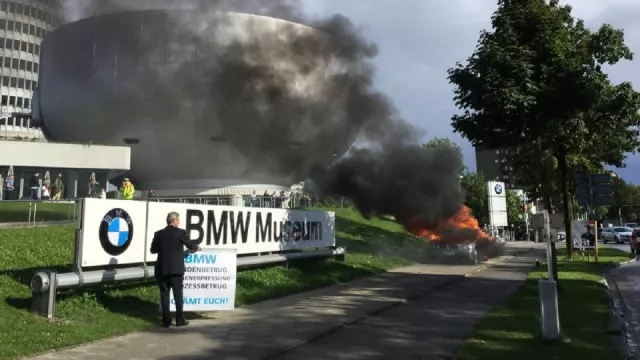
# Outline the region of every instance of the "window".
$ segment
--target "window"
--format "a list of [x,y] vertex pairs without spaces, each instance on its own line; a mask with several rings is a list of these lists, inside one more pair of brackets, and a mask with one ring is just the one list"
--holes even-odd
[[27,34],[28,34],[29,28],[29,24],[25,23],[23,23],[22,26],[22,33]]
[[41,35],[41,29],[42,28],[38,27],[36,29],[36,37],[40,37]]
[[0,30],[2,30],[6,29],[6,23],[7,23],[6,19],[0,19]]
[[31,80],[29,80],[27,79],[25,84],[25,86],[26,84],[25,89],[30,90],[31,90],[32,84]]
[[38,64],[36,63],[34,63],[33,67],[34,65],[33,71],[34,73],[38,73]]
[[2,11],[7,12],[8,10],[8,3],[6,1],[2,1],[0,8]]
[[34,53],[35,55],[39,55],[40,51],[40,45],[35,45]]
[[7,31],[14,31],[14,21],[10,20],[8,21],[7,22]]
[[13,40],[11,39],[6,39],[5,48],[7,49],[11,49],[13,46]]
[[1,105],[3,106],[7,106],[8,104],[8,97],[7,95],[3,95],[1,98]]
[[24,10],[23,14],[27,16],[29,15],[31,8],[30,6],[26,5],[24,6]]
[[15,58],[13,58],[12,61],[11,65],[11,69],[18,70],[19,66],[19,60]]
[[10,83],[10,77],[6,76],[2,78],[2,84],[3,86],[7,86],[8,87]]
[[16,9],[16,4],[14,3],[9,3],[9,12],[11,13],[15,13]]
[[33,54],[34,52],[34,44],[32,43],[28,43],[28,52]]
[[32,90],[35,90],[37,87],[37,81],[33,81],[32,84]]
[[14,40],[13,43],[13,50],[18,51],[20,50],[20,41],[16,40]]
[[11,66],[11,58],[5,57],[4,59],[3,66],[6,68],[10,68]]
[[20,32],[22,28],[22,23],[17,21],[15,23],[15,30],[16,32]]
[[24,4],[17,4],[16,7],[16,13],[18,14],[22,14],[24,10],[23,5]]
[[21,41],[21,51],[26,52],[27,52],[28,49],[27,48],[28,43],[23,41],[22,43]]
[[30,72],[32,71],[33,67],[33,63],[29,61],[28,61],[26,65],[26,70]]
[[18,83],[17,87],[21,89],[23,89],[25,84],[23,77],[18,79]]
[[26,60],[20,60],[19,63],[19,70],[26,70]]
[[9,105],[14,106],[15,106],[16,102],[16,97],[14,96],[10,96],[9,99]]
[[30,99],[26,98],[24,100],[24,106],[22,107],[29,109],[30,107]]
[[37,9],[32,7],[30,9],[30,15],[33,19],[34,18],[37,16]]
[[19,97],[17,97],[17,107],[22,107],[23,103],[23,98]]
[[17,78],[13,77],[12,77],[10,82],[10,86],[15,88],[16,86],[17,88]]
[[41,9],[38,9],[37,12],[37,19],[39,20],[43,20],[43,13]]
[[33,25],[29,25],[29,35],[35,35],[36,27]]

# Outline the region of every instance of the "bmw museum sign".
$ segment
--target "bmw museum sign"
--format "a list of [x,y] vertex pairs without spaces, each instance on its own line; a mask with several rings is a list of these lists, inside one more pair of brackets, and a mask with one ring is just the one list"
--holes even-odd
[[93,267],[110,265],[137,264],[155,262],[156,256],[149,252],[154,232],[166,227],[166,215],[173,210],[181,215],[181,225],[187,232],[192,240],[197,241],[203,250],[229,249],[240,255],[301,249],[335,247],[335,216],[334,212],[203,205],[138,201],[132,200],[83,199],[80,210],[78,244],[79,248],[77,264],[83,267]]

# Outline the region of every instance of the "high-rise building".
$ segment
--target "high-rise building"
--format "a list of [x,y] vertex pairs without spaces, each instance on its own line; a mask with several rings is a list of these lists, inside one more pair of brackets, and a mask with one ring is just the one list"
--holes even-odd
[[0,137],[9,138],[43,138],[42,132],[31,125],[30,115],[32,106],[32,98],[35,90],[38,85],[38,75],[40,63],[40,52],[41,42],[48,33],[60,23],[59,1],[55,0],[14,0],[12,1],[0,1],[0,46],[1,92]]
[[476,166],[477,172],[483,174],[487,181],[503,181],[508,188],[513,189],[518,187],[514,182],[514,180],[511,175],[511,168],[509,165],[507,156],[508,154],[508,150],[502,149],[481,149],[475,148],[476,162]]

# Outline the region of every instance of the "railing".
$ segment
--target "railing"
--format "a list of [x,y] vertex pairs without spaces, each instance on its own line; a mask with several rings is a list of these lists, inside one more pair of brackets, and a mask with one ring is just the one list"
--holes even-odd
[[[0,226],[20,225],[33,226],[45,224],[70,223],[77,221],[79,208],[79,200],[62,200],[58,201],[48,200],[2,200],[0,204]],[[337,208],[350,208],[351,204],[348,198],[322,200],[302,197],[295,195],[288,199],[276,197],[257,196],[253,202],[250,196],[243,197],[245,207],[302,209],[314,207]],[[208,205],[231,206],[231,198],[227,196],[219,197],[195,197],[161,198],[156,201]]]
[[19,224],[31,226],[46,223],[54,223],[75,222],[78,218],[78,202],[73,200],[50,201],[46,200],[4,200],[0,202],[0,226],[14,224]]

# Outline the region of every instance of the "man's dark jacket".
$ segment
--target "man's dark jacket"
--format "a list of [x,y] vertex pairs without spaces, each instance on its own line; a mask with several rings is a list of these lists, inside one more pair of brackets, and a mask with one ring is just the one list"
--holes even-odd
[[198,244],[188,239],[186,231],[173,226],[169,226],[156,232],[155,232],[150,251],[153,254],[158,254],[157,260],[155,266],[155,277],[174,275],[182,275],[185,273],[184,258],[184,246],[193,251],[197,250]]

